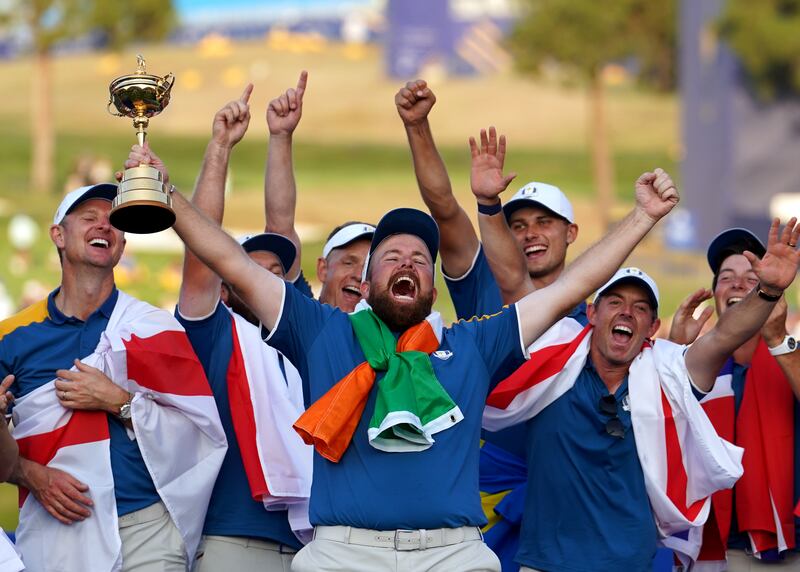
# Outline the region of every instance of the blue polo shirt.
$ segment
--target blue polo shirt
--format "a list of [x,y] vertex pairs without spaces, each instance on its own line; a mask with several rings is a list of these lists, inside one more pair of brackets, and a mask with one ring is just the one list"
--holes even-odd
[[[468,319],[469,317],[487,315],[498,311],[503,305],[501,294],[481,244],[470,269],[462,277],[455,279],[445,276],[446,283],[459,319]],[[483,431],[482,437],[485,441],[515,455],[523,461],[526,457],[526,429],[524,424],[518,424],[496,432]],[[585,326],[589,322],[586,313],[587,304],[582,302],[567,315]]]
[[267,511],[262,503],[252,498],[233,424],[227,385],[227,373],[233,351],[232,316],[220,301],[211,315],[199,320],[185,319],[176,310],[176,317],[186,330],[189,339],[204,369],[210,385],[228,443],[228,448],[212,493],[204,525],[203,534],[210,535],[244,537],[268,540],[300,549],[302,545],[293,533],[288,522],[287,511]]
[[626,431],[623,439],[608,435],[605,427],[610,417],[600,411],[599,401],[609,391],[588,359],[586,365],[571,389],[528,422],[528,482],[519,551],[516,560],[523,565],[549,572],[627,572],[650,571],[656,550],[657,532],[636,450],[627,398],[628,382],[627,377],[615,393],[618,415]]
[[291,283],[294,287],[296,289],[304,295],[310,298],[314,298],[313,292],[309,283],[301,270],[297,278]]
[[[21,397],[54,379],[56,370],[72,368],[75,358],[81,359],[93,353],[107,324],[118,298],[118,291],[116,287],[106,301],[84,321],[64,315],[57,307],[53,299],[60,289],[54,290],[47,298],[0,323],[0,379],[9,374],[16,375],[10,391],[17,397]],[[129,438],[124,425],[116,416],[109,414],[110,448],[110,458],[118,515],[121,516],[154,504],[160,499],[140,452],[137,441]]]
[[[436,434],[433,446],[422,452],[386,453],[368,445],[367,432],[383,372],[379,372],[351,442],[339,463],[332,463],[315,453],[310,515],[311,523],[317,525],[345,525],[370,529],[432,529],[444,527],[481,526],[487,522],[482,511],[478,489],[478,446],[482,413],[490,387],[523,364],[524,358],[515,306],[511,306],[493,316],[455,324],[443,330],[441,345],[430,357],[435,376],[464,414],[464,419],[455,426]],[[308,384],[312,403],[365,360],[347,314],[337,309],[306,298],[291,288],[284,288],[282,312],[267,341],[290,359]]]
[[[794,399],[794,505],[800,500],[800,401]],[[750,367],[734,363],[731,358],[725,367],[732,367],[732,387],[734,395],[735,410],[737,417],[743,399],[747,372]],[[747,534],[739,531],[734,500],[731,528],[728,544],[729,548],[744,550],[750,548],[750,542]],[[796,541],[795,550],[800,551],[800,517],[795,517],[795,535]],[[765,559],[773,560],[777,558],[777,553],[765,555]],[[734,486],[734,497],[737,491]]]

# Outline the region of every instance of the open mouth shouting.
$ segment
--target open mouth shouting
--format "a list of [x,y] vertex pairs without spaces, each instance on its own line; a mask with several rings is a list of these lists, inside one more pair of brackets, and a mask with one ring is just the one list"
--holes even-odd
[[362,296],[361,292],[358,286],[351,285],[347,285],[342,288],[343,298],[346,302],[351,303],[354,305],[358,303],[361,300]]
[[625,345],[632,339],[633,335],[633,330],[628,326],[621,324],[617,324],[612,327],[612,338],[615,343],[621,345]]
[[88,243],[91,247],[103,249],[109,249],[110,245],[109,241],[102,238],[96,237],[90,239]]
[[726,304],[729,307],[742,301],[742,297],[735,296],[727,299]]
[[527,258],[537,258],[543,255],[547,250],[547,246],[542,244],[536,244],[532,245],[529,245],[524,248],[524,253]]
[[394,277],[390,283],[389,290],[392,298],[400,302],[413,302],[417,296],[418,288],[417,278],[413,274],[407,273],[403,273]]

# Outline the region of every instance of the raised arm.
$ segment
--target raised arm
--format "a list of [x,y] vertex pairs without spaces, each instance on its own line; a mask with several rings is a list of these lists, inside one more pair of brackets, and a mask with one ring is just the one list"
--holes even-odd
[[528,346],[532,343],[557,320],[607,281],[620,266],[640,241],[662,217],[669,213],[679,200],[678,193],[669,175],[660,168],[654,171],[642,174],[636,182],[636,206],[618,225],[569,265],[554,283],[525,296],[517,303],[523,342]]
[[[220,225],[210,219],[194,206],[180,192],[173,192],[173,209],[176,215],[176,221],[173,227],[184,243],[197,257],[223,280],[232,286],[266,328],[272,329],[279,317],[283,294],[284,282],[271,272],[263,268],[253,261],[233,238],[221,229]],[[135,144],[125,164],[125,168],[142,164],[154,164],[154,155],[146,143],[144,148]],[[215,191],[222,194],[225,188],[219,187]],[[168,172],[162,165],[163,172]]]
[[[776,305],[761,330],[761,334],[767,346],[773,348],[780,346],[788,334],[786,325],[788,306],[784,296]],[[775,356],[776,361],[781,368],[793,391],[796,399],[800,400],[800,349],[790,352]]]
[[272,100],[267,107],[266,117],[270,135],[269,139],[264,190],[264,197],[266,224],[265,230],[288,237],[295,244],[297,255],[291,269],[287,269],[286,278],[294,281],[299,274],[301,266],[301,242],[295,228],[296,186],[293,169],[292,148],[292,136],[301,118],[304,93],[307,85],[307,72],[302,70],[296,88],[291,88],[277,98]]
[[[208,144],[192,198],[192,203],[202,212],[218,225],[222,222],[224,211],[224,189],[231,151],[246,133],[250,119],[249,100],[254,85],[248,84],[239,99],[229,103],[216,113],[212,125],[212,137]],[[206,316],[213,311],[219,299],[221,279],[186,248],[184,258],[183,275],[178,306],[182,315],[191,318]],[[163,167],[163,163],[151,153],[151,160],[156,161]]]
[[685,298],[676,311],[673,317],[668,337],[669,340],[675,343],[683,345],[688,345],[694,342],[713,313],[715,309],[711,306],[706,307],[697,318],[693,317],[699,305],[713,297],[713,292],[705,288],[700,288]]
[[[509,304],[517,301],[535,289],[529,275],[525,258],[514,238],[501,209],[494,216],[478,216],[479,227],[486,257],[502,295],[504,303]],[[506,148],[506,138],[502,135],[498,138],[494,127],[490,127],[488,131],[482,129],[480,133],[480,148],[474,138],[470,137],[469,142],[471,154],[471,173],[470,178],[471,188],[479,205],[500,209],[500,195],[515,177],[514,173],[504,176],[503,171]]]
[[449,177],[443,161],[436,147],[428,119],[429,113],[436,101],[436,97],[423,79],[408,83],[396,93],[395,102],[399,115],[403,121],[410,146],[415,173],[423,200],[440,229],[440,251],[444,272],[449,276],[455,278],[461,277],[469,270],[478,248],[478,238],[466,212],[461,208],[453,194]]
[[686,364],[693,381],[698,388],[704,391],[710,390],[718,373],[724,362],[736,349],[756,334],[762,328],[776,305],[776,301],[767,300],[759,291],[767,297],[780,296],[795,278],[800,262],[800,255],[795,247],[800,236],[800,227],[793,217],[779,234],[780,219],[774,219],[770,227],[767,251],[760,260],[751,252],[744,253],[760,281],[759,285],[738,303],[723,313],[714,328],[705,335],[696,340],[686,353]]

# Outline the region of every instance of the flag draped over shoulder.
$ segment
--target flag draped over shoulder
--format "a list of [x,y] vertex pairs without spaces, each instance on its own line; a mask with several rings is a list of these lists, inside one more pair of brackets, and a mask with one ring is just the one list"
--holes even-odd
[[363,299],[349,317],[360,346],[365,355],[366,361],[357,366],[310,407],[297,421],[294,426],[305,442],[314,446],[319,454],[333,462],[338,462],[348,447],[363,412],[378,371],[386,372],[379,384],[374,411],[369,425],[368,436],[371,445],[380,450],[390,452],[409,452],[425,450],[434,443],[433,435],[463,421],[463,414],[435,377],[429,357],[440,345],[443,326],[439,312],[433,312],[422,322],[406,330],[397,341],[389,329]]
[[[227,445],[214,400],[202,368],[181,326],[170,314],[120,292],[108,324],[94,352],[82,360],[87,365],[98,368],[115,383],[134,395],[131,406],[133,430],[128,436],[136,439],[148,470],[161,499],[184,540],[187,560],[191,567],[199,543],[208,503]],[[88,485],[93,504],[91,517],[67,526],[59,523],[25,490],[20,491],[21,506],[17,542],[28,570],[53,572],[81,570],[114,571],[121,569],[122,559],[113,480],[110,462],[108,421],[106,412],[71,410],[63,407],[57,398],[53,380],[16,401],[14,412],[14,433],[22,456],[53,468],[61,469]]]
[[259,329],[231,311],[234,344],[227,377],[227,386],[234,428],[253,498],[262,502],[267,510],[287,510],[291,527],[297,537],[306,544],[311,538],[312,528],[309,521],[308,512],[313,466],[313,451],[292,428],[292,424],[304,410],[301,378],[292,364],[284,358],[282,372],[279,361],[280,353],[262,341]]
[[[683,356],[685,348],[664,340],[646,343],[629,368],[629,391],[632,425],[647,492],[660,535],[667,536],[701,526],[709,515],[711,493],[730,488],[742,474],[742,450],[720,438],[692,392]],[[530,419],[571,388],[585,365],[591,342],[591,326],[582,327],[574,320],[566,318],[557,323],[529,348],[531,359],[494,389],[487,400],[483,423],[487,430],[497,430]]]

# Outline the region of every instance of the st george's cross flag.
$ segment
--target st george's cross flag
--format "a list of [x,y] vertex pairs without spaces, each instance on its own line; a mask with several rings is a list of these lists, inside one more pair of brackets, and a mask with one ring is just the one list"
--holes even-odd
[[[227,444],[213,397],[202,368],[180,324],[168,313],[120,292],[106,329],[93,353],[82,359],[83,363],[99,369],[115,383],[134,395],[131,406],[133,430],[128,435],[136,440],[158,493],[184,540],[187,560],[191,568],[198,547],[210,495],[227,448]],[[28,570],[53,572],[83,570],[103,572],[120,570],[122,566],[121,542],[118,530],[114,483],[110,462],[108,421],[106,412],[65,409],[57,399],[54,380],[15,401],[13,436],[17,439],[21,456],[44,465],[62,470],[88,485],[93,504],[89,518],[65,526],[53,518],[33,496],[22,490],[17,545]]]

